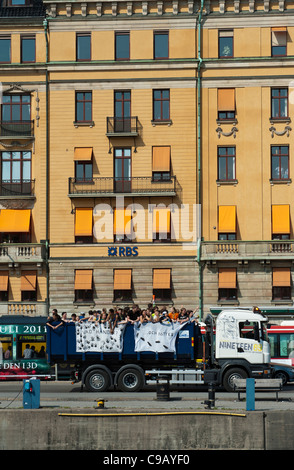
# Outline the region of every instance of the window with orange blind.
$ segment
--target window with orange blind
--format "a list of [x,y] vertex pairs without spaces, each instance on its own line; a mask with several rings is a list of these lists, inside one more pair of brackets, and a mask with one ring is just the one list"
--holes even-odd
[[37,271],[22,271],[21,274],[21,300],[24,301],[36,301],[37,299]]
[[218,273],[218,301],[232,301],[237,300],[237,272],[236,268],[219,268]]
[[218,96],[218,119],[221,120],[228,120],[235,119],[235,113],[236,109],[235,100],[235,89],[233,88],[221,88],[223,89],[218,89],[217,98]]
[[286,240],[290,239],[290,205],[272,205],[272,240]]
[[113,297],[115,302],[119,302],[130,301],[132,300],[132,269],[114,269],[114,276],[113,291],[114,293]]
[[132,238],[132,211],[128,209],[120,208],[115,208],[114,211],[113,227],[114,239],[115,242],[130,242]]
[[236,206],[218,206],[218,240],[236,240]]
[[275,27],[271,28],[271,50],[272,56],[286,56],[287,54],[287,28],[285,27]]
[[93,243],[93,208],[75,208],[75,243]]
[[162,302],[169,301],[170,303],[171,297],[171,269],[167,268],[154,268],[153,271],[153,297],[156,302]]
[[292,284],[291,277],[291,271],[290,267],[277,267],[272,269],[272,300],[291,300],[291,288]]
[[159,181],[165,181],[170,180],[171,174],[170,167],[171,169],[171,150],[170,146],[153,146],[152,149],[152,179],[154,182]]
[[169,207],[157,207],[153,209],[153,213],[152,215],[153,219],[152,224],[153,222],[153,242],[167,242],[171,241],[171,212]]
[[75,270],[75,280],[74,284],[75,296],[75,302],[85,302],[93,300],[93,270],[81,269],[79,270]]
[[0,242],[21,243],[26,243],[30,242],[30,235],[31,209],[18,209],[0,209]]
[[9,275],[9,271],[0,271],[0,301],[7,301],[8,299],[8,291]]

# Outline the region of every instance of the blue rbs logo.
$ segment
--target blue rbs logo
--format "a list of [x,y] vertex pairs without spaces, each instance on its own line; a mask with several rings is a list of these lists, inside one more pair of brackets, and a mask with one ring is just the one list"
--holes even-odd
[[108,256],[112,257],[114,256],[125,257],[129,257],[133,256],[134,257],[138,256],[138,247],[134,246],[135,247],[126,246],[128,247],[108,247]]

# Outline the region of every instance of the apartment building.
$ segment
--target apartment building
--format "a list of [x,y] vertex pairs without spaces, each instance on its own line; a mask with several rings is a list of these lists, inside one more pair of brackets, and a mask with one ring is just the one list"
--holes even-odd
[[80,312],[95,308],[136,304],[143,308],[154,301],[160,305],[196,307],[198,290],[195,230],[196,222],[197,167],[196,154],[197,139],[196,40],[196,16],[191,3],[185,0],[173,3],[167,2],[44,2],[47,8],[48,66],[48,78],[50,113],[49,127],[50,181],[49,231],[50,249],[49,269],[50,275],[50,303],[61,311]]
[[25,2],[14,0],[8,0],[0,5],[0,67],[1,97],[0,146],[0,172],[1,176],[0,193],[0,314],[46,314],[47,280],[44,246],[42,242],[46,237],[46,223],[45,166],[46,106],[45,79],[46,73],[45,38],[43,24],[45,10],[40,2],[32,2],[24,7]]
[[293,303],[293,227],[294,205],[292,181],[293,175],[292,121],[293,111],[293,45],[294,31],[293,2],[258,1],[210,2],[210,11],[203,24],[202,111],[202,186],[203,230],[202,258],[203,262],[203,302],[207,310],[211,306],[250,306],[254,305],[265,306],[270,315],[283,314]]

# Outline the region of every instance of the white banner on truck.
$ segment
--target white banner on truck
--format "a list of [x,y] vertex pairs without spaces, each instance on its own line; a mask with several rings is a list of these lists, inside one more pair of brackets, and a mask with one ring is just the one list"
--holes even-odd
[[117,325],[114,329],[115,332],[111,333],[108,324],[97,324],[88,321],[76,324],[76,348],[77,352],[122,352],[123,346],[123,334],[126,324]]
[[163,352],[175,352],[175,345],[176,337],[181,328],[183,328],[187,323],[180,324],[178,323],[146,323],[140,324],[136,323],[134,326],[135,342],[135,352],[142,352],[147,351],[160,353]]

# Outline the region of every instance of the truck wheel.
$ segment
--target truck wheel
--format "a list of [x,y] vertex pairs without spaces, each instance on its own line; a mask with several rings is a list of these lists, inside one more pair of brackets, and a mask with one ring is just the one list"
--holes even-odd
[[235,391],[234,390],[234,379],[246,379],[248,376],[246,372],[242,369],[238,368],[233,368],[231,369],[230,369],[226,372],[225,373],[223,377],[223,385],[226,391],[231,392]]
[[124,392],[136,392],[140,390],[141,390],[144,385],[144,378],[140,370],[139,370],[131,368],[130,369],[126,369],[121,372],[118,378],[117,384],[119,389]]
[[88,373],[85,379],[85,385],[88,391],[93,392],[102,392],[107,391],[110,385],[110,378],[107,372],[101,369],[94,369]]

